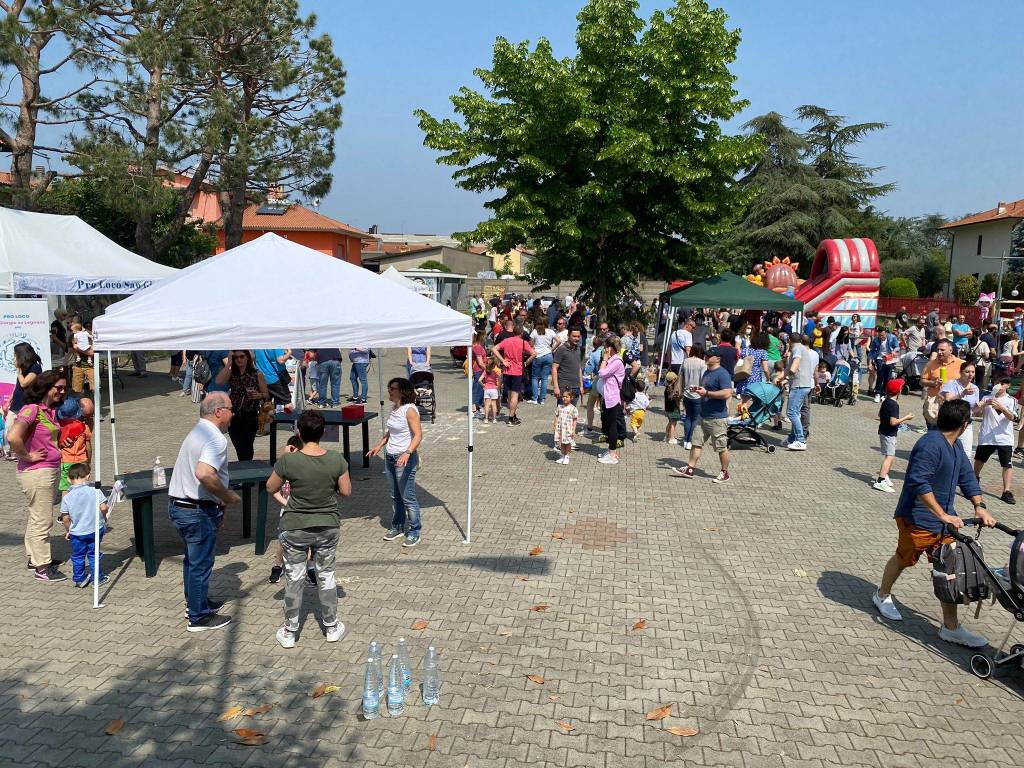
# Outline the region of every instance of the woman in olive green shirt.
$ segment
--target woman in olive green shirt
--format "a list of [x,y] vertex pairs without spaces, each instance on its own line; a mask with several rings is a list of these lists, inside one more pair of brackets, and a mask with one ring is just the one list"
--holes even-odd
[[279,524],[279,539],[287,577],[284,592],[284,624],[278,631],[276,637],[283,648],[294,648],[301,609],[308,551],[312,550],[324,631],[328,642],[337,642],[345,632],[344,624],[338,620],[335,572],[336,549],[339,537],[340,516],[337,497],[350,495],[352,490],[347,463],[339,453],[324,449],[319,444],[324,432],[324,417],[317,411],[309,410],[302,413],[297,421],[297,429],[304,446],[297,452],[284,454],[278,459],[267,485],[268,493],[277,493],[286,481],[290,483],[291,492]]

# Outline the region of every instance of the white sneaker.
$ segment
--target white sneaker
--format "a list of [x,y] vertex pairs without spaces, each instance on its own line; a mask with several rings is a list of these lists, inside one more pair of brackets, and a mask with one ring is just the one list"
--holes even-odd
[[683,448],[688,451],[692,449],[692,443],[688,441],[687,441],[683,443]]
[[805,443],[799,441],[795,441],[788,444],[786,449],[793,451],[806,451],[807,447]]
[[604,464],[617,465],[619,462],[619,460],[609,453],[598,459],[598,462]]
[[535,400],[533,399],[529,399],[524,401],[525,404],[537,405],[539,403]]
[[874,604],[880,613],[886,618],[895,621],[901,621],[903,617],[896,607],[891,594],[885,598],[881,598],[877,589],[872,598]]
[[956,629],[952,630],[944,626],[940,629],[938,634],[940,639],[948,642],[965,646],[972,648],[980,648],[989,645],[988,641],[984,636],[967,630],[964,626],[960,625]]
[[874,489],[888,493],[895,493],[895,488],[889,484],[883,481],[875,481],[872,486]]
[[893,483],[889,477],[885,477],[882,482],[883,482],[889,487],[894,489],[895,487]]
[[881,401],[881,396],[878,394],[877,393],[874,397],[874,402],[876,403],[880,403]]
[[559,463],[565,465],[569,465],[570,461],[568,456],[564,456],[559,459]]
[[570,443],[570,449],[573,450],[577,450],[577,446],[575,440],[571,440]]
[[672,445],[677,445],[680,443],[679,442],[676,438],[666,439],[667,444]]
[[276,638],[278,642],[283,648],[288,649],[294,648],[296,643],[295,633],[283,626],[276,632]]
[[339,621],[333,626],[325,628],[325,638],[327,642],[338,642],[344,634],[346,629],[344,623]]

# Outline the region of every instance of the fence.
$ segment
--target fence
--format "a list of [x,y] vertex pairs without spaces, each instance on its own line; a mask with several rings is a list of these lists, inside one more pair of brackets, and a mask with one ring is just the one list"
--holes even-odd
[[934,298],[921,298],[913,299],[893,297],[879,297],[877,314],[892,317],[894,317],[903,306],[911,316],[927,315],[932,309],[938,307],[940,315],[944,320],[950,314],[958,315],[963,314],[970,325],[975,326],[980,325],[980,308],[973,306],[963,306],[954,299]]

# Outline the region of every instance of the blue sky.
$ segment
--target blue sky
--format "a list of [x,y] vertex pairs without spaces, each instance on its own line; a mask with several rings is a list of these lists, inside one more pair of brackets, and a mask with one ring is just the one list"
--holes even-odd
[[[951,215],[993,208],[998,201],[1024,197],[1019,136],[1024,107],[1016,92],[1020,66],[1019,23],[997,6],[948,0],[864,0],[854,3],[795,0],[725,0],[721,3],[743,36],[734,70],[741,95],[752,103],[743,118],[773,110],[786,114],[804,102],[826,106],[856,121],[883,120],[891,127],[862,144],[862,161],[887,167],[880,178],[900,185],[880,205],[896,215],[914,215],[936,211]],[[323,201],[321,211],[362,228],[377,223],[383,231],[444,233],[472,227],[485,213],[478,196],[455,189],[448,168],[435,164],[435,153],[425,147],[411,111],[421,106],[437,116],[450,114],[449,96],[462,84],[476,85],[472,68],[489,65],[491,46],[499,34],[515,41],[548,37],[559,55],[572,55],[576,16],[582,0],[436,0],[430,3],[390,0],[369,3],[332,0],[302,0],[303,9],[317,13],[322,31],[330,33],[349,73],[333,192]],[[645,14],[670,3],[646,1],[641,4]]]

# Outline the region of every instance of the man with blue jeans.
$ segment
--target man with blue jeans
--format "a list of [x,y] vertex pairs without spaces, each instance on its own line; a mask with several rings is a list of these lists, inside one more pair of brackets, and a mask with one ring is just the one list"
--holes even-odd
[[315,350],[317,362],[319,405],[337,407],[340,403],[340,386],[342,366],[340,349],[320,348]]
[[370,362],[370,350],[365,348],[353,348],[349,353],[349,359],[351,364],[350,373],[350,381],[353,390],[352,403],[367,403],[368,389],[367,373]]
[[208,598],[209,581],[214,563],[217,533],[222,524],[225,505],[237,503],[241,498],[228,487],[227,431],[232,419],[232,405],[226,393],[210,392],[200,404],[200,420],[185,439],[179,451],[168,489],[168,514],[184,542],[183,579],[188,619],[187,632],[198,632],[222,628],[232,620],[215,612],[224,604]]
[[814,375],[818,362],[818,354],[807,346],[807,337],[800,334],[794,334],[791,338],[792,344],[790,364],[787,371],[790,382],[790,389],[787,410],[787,415],[791,424],[791,431],[786,441],[787,449],[797,451],[807,450],[806,438],[801,420],[801,410],[810,393],[814,383]]

